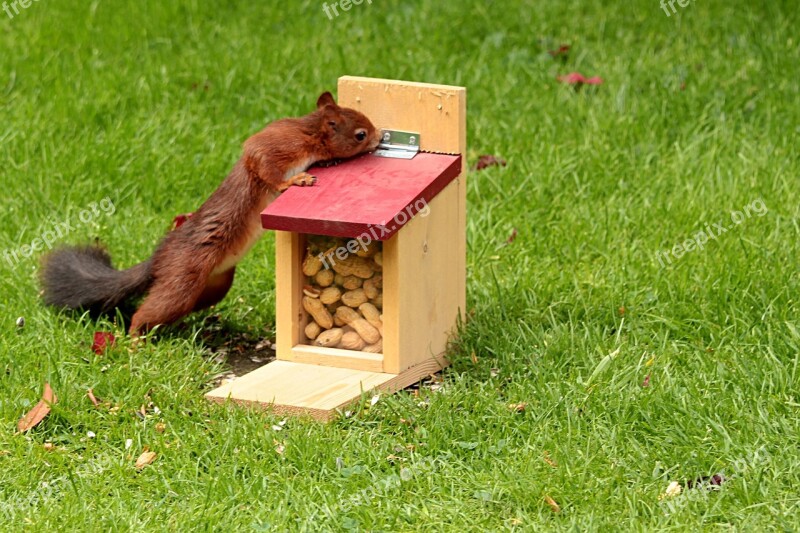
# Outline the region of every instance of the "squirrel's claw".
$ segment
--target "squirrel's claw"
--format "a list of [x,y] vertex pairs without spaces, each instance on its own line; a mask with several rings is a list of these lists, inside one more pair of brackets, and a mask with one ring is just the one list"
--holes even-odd
[[306,172],[301,172],[281,184],[279,191],[284,191],[292,186],[311,186],[315,184],[317,180],[316,177]]

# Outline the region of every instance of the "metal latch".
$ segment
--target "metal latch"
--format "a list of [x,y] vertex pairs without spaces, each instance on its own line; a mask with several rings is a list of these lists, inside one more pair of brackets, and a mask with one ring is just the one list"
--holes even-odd
[[381,130],[381,141],[373,155],[380,157],[406,159],[412,159],[420,150],[420,136],[418,133],[393,130]]

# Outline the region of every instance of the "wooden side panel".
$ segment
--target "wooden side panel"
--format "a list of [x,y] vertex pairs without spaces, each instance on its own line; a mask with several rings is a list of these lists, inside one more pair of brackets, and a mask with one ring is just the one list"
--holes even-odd
[[359,110],[368,116],[377,127],[420,132],[422,151],[462,154],[461,174],[429,203],[430,214],[425,217],[417,216],[384,245],[384,372],[397,373],[444,353],[448,337],[455,329],[458,314],[464,315],[466,306],[466,178],[464,171],[466,148],[466,88],[347,76],[339,79],[338,104]]
[[302,290],[304,283],[304,277],[301,268],[305,243],[304,236],[296,233],[276,231],[275,236],[276,262],[275,272],[276,280],[276,355],[278,360],[291,360],[292,348],[303,339],[307,318],[302,306]]
[[[396,237],[384,244],[384,302],[399,302],[384,311],[385,352],[384,372],[397,373],[431,359],[441,360],[444,367],[443,357],[448,342],[455,331],[459,314],[464,308],[464,273],[459,271],[458,254],[460,250],[457,195],[460,191],[454,182],[430,202],[428,216],[416,216]],[[388,357],[387,346],[397,347],[396,357]],[[387,321],[393,326],[387,329]]]

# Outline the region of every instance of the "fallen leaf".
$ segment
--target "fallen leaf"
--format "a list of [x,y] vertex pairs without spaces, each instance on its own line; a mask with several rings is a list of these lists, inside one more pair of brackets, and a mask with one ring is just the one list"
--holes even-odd
[[704,487],[710,489],[720,486],[728,480],[723,474],[719,473],[711,476],[704,476],[690,481],[686,483],[687,488],[690,489]]
[[135,467],[140,470],[146,466],[152,464],[155,459],[156,459],[157,455],[155,452],[147,450],[149,451],[145,451],[140,455],[135,464]]
[[181,226],[189,219],[193,216],[193,213],[183,213],[185,214],[180,214],[174,217],[173,222],[172,231],[178,228]]
[[549,465],[554,468],[557,468],[557,462],[551,458],[549,453],[546,449],[544,452],[543,458],[545,462]]
[[548,52],[552,57],[556,58],[562,56],[568,56],[571,45],[562,45],[555,50],[549,50]]
[[93,389],[89,388],[87,392],[87,395],[90,400],[95,407],[99,406],[101,402],[97,399],[93,393]]
[[4,456],[11,455],[11,451],[9,450],[0,450],[0,456]]
[[160,422],[155,425],[155,429],[157,433],[162,434],[165,432],[166,426],[163,422]]
[[552,511],[557,513],[560,512],[560,507],[556,501],[548,495],[545,495],[544,498],[545,502],[549,505]]
[[471,359],[473,363],[474,364],[478,364],[478,359],[474,350],[471,353]]
[[93,339],[92,349],[97,355],[101,355],[108,349],[114,346],[115,342],[115,337],[112,333],[108,332],[95,332]]
[[18,432],[26,432],[39,424],[49,413],[53,404],[57,403],[57,398],[52,389],[49,383],[45,383],[42,399],[38,402],[34,408],[21,418],[18,423]]
[[44,450],[49,452],[55,450],[56,446],[51,442],[45,442],[43,445]]
[[618,309],[618,312],[620,316],[624,316],[626,312],[626,308],[624,306],[620,306]]
[[646,388],[650,386],[650,374],[648,374],[644,380],[641,387]]
[[506,166],[507,164],[506,160],[492,155],[480,155],[473,169],[479,171],[491,166]]
[[604,83],[603,79],[597,76],[588,78],[577,72],[573,72],[568,74],[557,77],[557,80],[563,83],[575,86],[576,89],[584,85],[600,85]]
[[518,402],[520,403],[515,403],[509,404],[509,409],[510,409],[515,412],[519,413],[523,413],[527,407],[527,403],[525,402]]
[[516,238],[518,234],[518,232],[517,228],[513,228],[513,230],[509,237],[507,238],[506,243],[509,244],[513,243]]

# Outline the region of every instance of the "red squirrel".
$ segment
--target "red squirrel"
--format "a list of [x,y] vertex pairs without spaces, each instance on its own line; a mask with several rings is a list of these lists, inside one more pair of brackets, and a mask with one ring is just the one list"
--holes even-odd
[[190,218],[165,236],[150,259],[125,270],[112,268],[110,255],[101,247],[96,245],[60,248],[44,257],[40,275],[45,303],[58,307],[109,312],[131,298],[146,294],[132,318],[129,333],[135,337],[158,325],[170,324],[193,312],[213,305],[223,299],[232,285],[236,265],[261,235],[260,212],[287,187],[313,185],[317,179],[305,171],[314,163],[336,159],[344,159],[376,149],[380,139],[379,133],[367,117],[355,110],[338,106],[328,91],[319,97],[315,111],[303,117],[281,119],[271,123],[244,143],[242,156],[220,186]]

